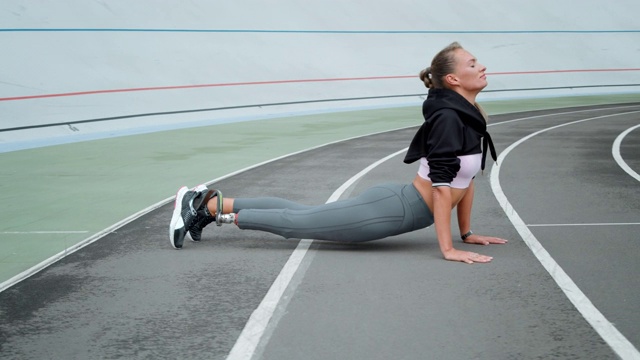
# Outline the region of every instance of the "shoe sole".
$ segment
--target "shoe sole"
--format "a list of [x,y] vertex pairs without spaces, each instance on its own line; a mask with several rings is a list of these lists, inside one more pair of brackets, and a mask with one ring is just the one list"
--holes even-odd
[[185,235],[185,227],[184,222],[181,215],[182,205],[182,201],[185,195],[189,189],[185,185],[178,190],[176,195],[176,199],[174,205],[174,210],[171,219],[169,233],[171,246],[177,249],[181,249],[182,245],[176,247],[175,239],[181,237],[184,239]]

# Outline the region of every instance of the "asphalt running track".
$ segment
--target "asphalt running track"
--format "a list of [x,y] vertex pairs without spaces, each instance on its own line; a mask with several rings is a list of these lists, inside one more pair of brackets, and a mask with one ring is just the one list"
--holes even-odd
[[[640,331],[638,262],[640,217],[640,104],[624,104],[493,116],[490,130],[500,155],[499,164],[477,178],[473,220],[473,231],[511,239],[509,245],[482,247],[457,243],[463,248],[495,256],[492,264],[472,265],[442,261],[433,228],[359,245],[281,239],[274,235],[238,230],[233,227],[207,228],[202,244],[188,243],[178,252],[168,244],[167,228],[173,204],[161,207],[0,293],[0,356],[7,359],[138,358],[224,359],[229,358],[294,359],[597,359],[639,359]],[[338,195],[346,197],[378,182],[411,182],[417,167],[402,164],[403,151],[415,129],[411,128],[349,140],[293,155],[215,182],[229,196],[283,196],[307,203],[321,203]]]

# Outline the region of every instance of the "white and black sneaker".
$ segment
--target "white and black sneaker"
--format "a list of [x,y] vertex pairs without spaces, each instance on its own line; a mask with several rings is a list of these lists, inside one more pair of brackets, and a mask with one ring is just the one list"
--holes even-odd
[[186,236],[188,238],[192,241],[197,242],[201,240],[204,227],[215,221],[215,217],[205,215],[203,211],[198,211],[197,218],[193,226],[189,230]]
[[186,237],[192,241],[197,242],[201,240],[202,233],[204,228],[205,227],[212,222],[215,221],[215,216],[211,216],[206,214],[204,209],[208,201],[216,192],[215,190],[210,190],[207,186],[203,185],[199,185],[193,190],[205,194],[201,209],[197,209],[196,218],[192,226],[188,230]]
[[177,193],[169,231],[171,245],[178,250],[183,247],[184,239],[188,231],[195,223],[197,216],[197,210],[201,208],[202,204],[207,202],[205,201],[206,193],[199,192],[194,190],[189,190],[187,186],[182,186]]

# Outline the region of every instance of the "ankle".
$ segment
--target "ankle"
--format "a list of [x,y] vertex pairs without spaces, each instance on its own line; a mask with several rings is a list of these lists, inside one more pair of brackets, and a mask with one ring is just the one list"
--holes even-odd
[[215,217],[215,213],[212,214],[208,207],[209,206],[205,206],[203,212],[206,217]]

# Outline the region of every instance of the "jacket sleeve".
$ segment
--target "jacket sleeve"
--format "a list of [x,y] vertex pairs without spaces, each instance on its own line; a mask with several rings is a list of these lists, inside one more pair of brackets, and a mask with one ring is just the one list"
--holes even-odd
[[456,112],[449,109],[445,109],[434,114],[430,120],[430,130],[426,138],[427,158],[430,170],[429,177],[434,186],[449,186],[457,174],[460,168],[460,161],[457,155],[462,151],[464,143],[464,125]]

